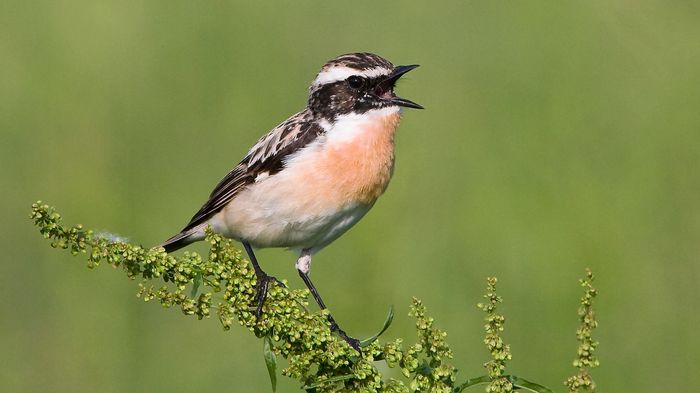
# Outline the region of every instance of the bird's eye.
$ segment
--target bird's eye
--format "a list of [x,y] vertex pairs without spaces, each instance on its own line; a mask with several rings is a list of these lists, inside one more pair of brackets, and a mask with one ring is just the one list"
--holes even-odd
[[350,76],[347,80],[348,85],[352,88],[357,89],[361,88],[363,86],[365,81],[364,78],[357,76]]

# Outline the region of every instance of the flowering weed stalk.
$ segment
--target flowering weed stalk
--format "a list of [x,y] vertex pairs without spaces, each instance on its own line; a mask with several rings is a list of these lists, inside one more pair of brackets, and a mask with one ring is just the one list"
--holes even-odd
[[[97,234],[79,225],[69,227],[62,224],[61,216],[50,206],[37,201],[32,207],[31,217],[43,236],[56,248],[67,249],[74,255],[87,254],[88,268],[95,268],[104,263],[122,268],[130,279],[139,281],[138,296],[146,301],[157,301],[165,308],[179,308],[184,314],[203,319],[215,314],[225,331],[238,324],[263,340],[263,356],[269,372],[273,391],[276,387],[277,357],[283,357],[288,363],[280,374],[300,381],[303,389],[309,392],[432,392],[441,393],[460,392],[472,386],[487,383],[486,391],[498,393],[522,390],[543,393],[552,392],[545,387],[512,375],[505,375],[506,362],[512,357],[509,347],[500,336],[506,318],[497,313],[497,306],[502,300],[496,293],[496,278],[488,278],[486,302],[478,305],[486,314],[486,336],[484,340],[493,358],[485,364],[487,374],[456,385],[457,370],[451,363],[453,355],[446,341],[447,333],[436,327],[421,301],[414,297],[408,314],[414,318],[418,340],[407,346],[401,338],[381,344],[378,339],[393,321],[393,308],[379,333],[361,342],[362,352],[358,353],[342,339],[331,332],[325,311],[310,312],[307,308],[308,290],[292,290],[280,285],[271,286],[260,318],[255,317],[256,276],[251,265],[234,246],[233,242],[209,231],[205,237],[211,248],[206,257],[188,251],[178,257],[167,254],[162,248],[147,249],[130,243],[124,238]],[[578,357],[574,364],[580,372],[566,382],[572,392],[594,391],[595,385],[586,371],[599,364],[593,353],[597,345],[589,336],[596,323],[591,306],[595,291],[591,285],[593,277],[590,273],[581,283],[586,290],[580,311],[582,326],[577,333],[580,345]],[[383,362],[390,368],[399,368],[403,379],[387,378],[377,368],[377,362]]]

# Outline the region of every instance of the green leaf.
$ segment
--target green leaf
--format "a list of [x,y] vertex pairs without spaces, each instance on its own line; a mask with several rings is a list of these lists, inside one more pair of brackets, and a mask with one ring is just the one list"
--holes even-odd
[[273,345],[270,336],[265,336],[263,342],[263,353],[266,365],[269,375],[272,387],[272,391],[275,392],[276,390],[277,379],[276,376],[276,356],[273,350],[272,351]]
[[515,388],[527,390],[532,392],[541,393],[553,393],[553,391],[545,386],[532,382],[516,376],[508,376],[509,379]]
[[[552,390],[544,386],[527,380],[523,378],[510,375],[512,376],[504,376],[512,383],[515,388],[537,393],[553,393]],[[470,387],[477,385],[491,382],[491,378],[485,374],[484,376],[469,379],[464,383],[454,388],[453,392],[460,392]]]
[[472,386],[474,386],[480,384],[487,383],[491,381],[490,377],[488,375],[484,375],[479,377],[471,378],[466,381],[462,384],[458,386],[453,389],[454,392],[460,392]]
[[376,334],[364,340],[360,341],[360,346],[364,348],[374,342],[382,334],[388,329],[391,324],[393,320],[394,314],[394,308],[391,304],[387,317],[381,330]]

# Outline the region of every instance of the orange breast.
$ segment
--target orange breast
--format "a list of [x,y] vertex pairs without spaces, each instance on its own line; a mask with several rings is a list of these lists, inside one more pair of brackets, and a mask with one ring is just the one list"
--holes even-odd
[[383,116],[375,116],[369,121],[358,125],[358,129],[354,130],[352,138],[340,138],[336,140],[330,135],[325,147],[316,153],[313,159],[306,160],[307,170],[300,171],[308,175],[302,180],[306,190],[312,190],[327,202],[337,205],[347,202],[369,204],[374,202],[386,189],[393,172],[394,160],[394,135],[401,116],[397,111]]

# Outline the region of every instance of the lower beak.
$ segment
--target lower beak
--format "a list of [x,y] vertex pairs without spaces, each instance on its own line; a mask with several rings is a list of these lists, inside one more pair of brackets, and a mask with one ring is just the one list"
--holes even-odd
[[[408,72],[418,67],[419,65],[416,64],[412,65],[408,65],[396,66],[392,72],[389,76],[383,83],[389,86],[393,86],[399,78]],[[424,107],[412,101],[400,97],[394,96],[389,100],[394,104],[402,107],[406,107],[420,109],[424,109]]]

